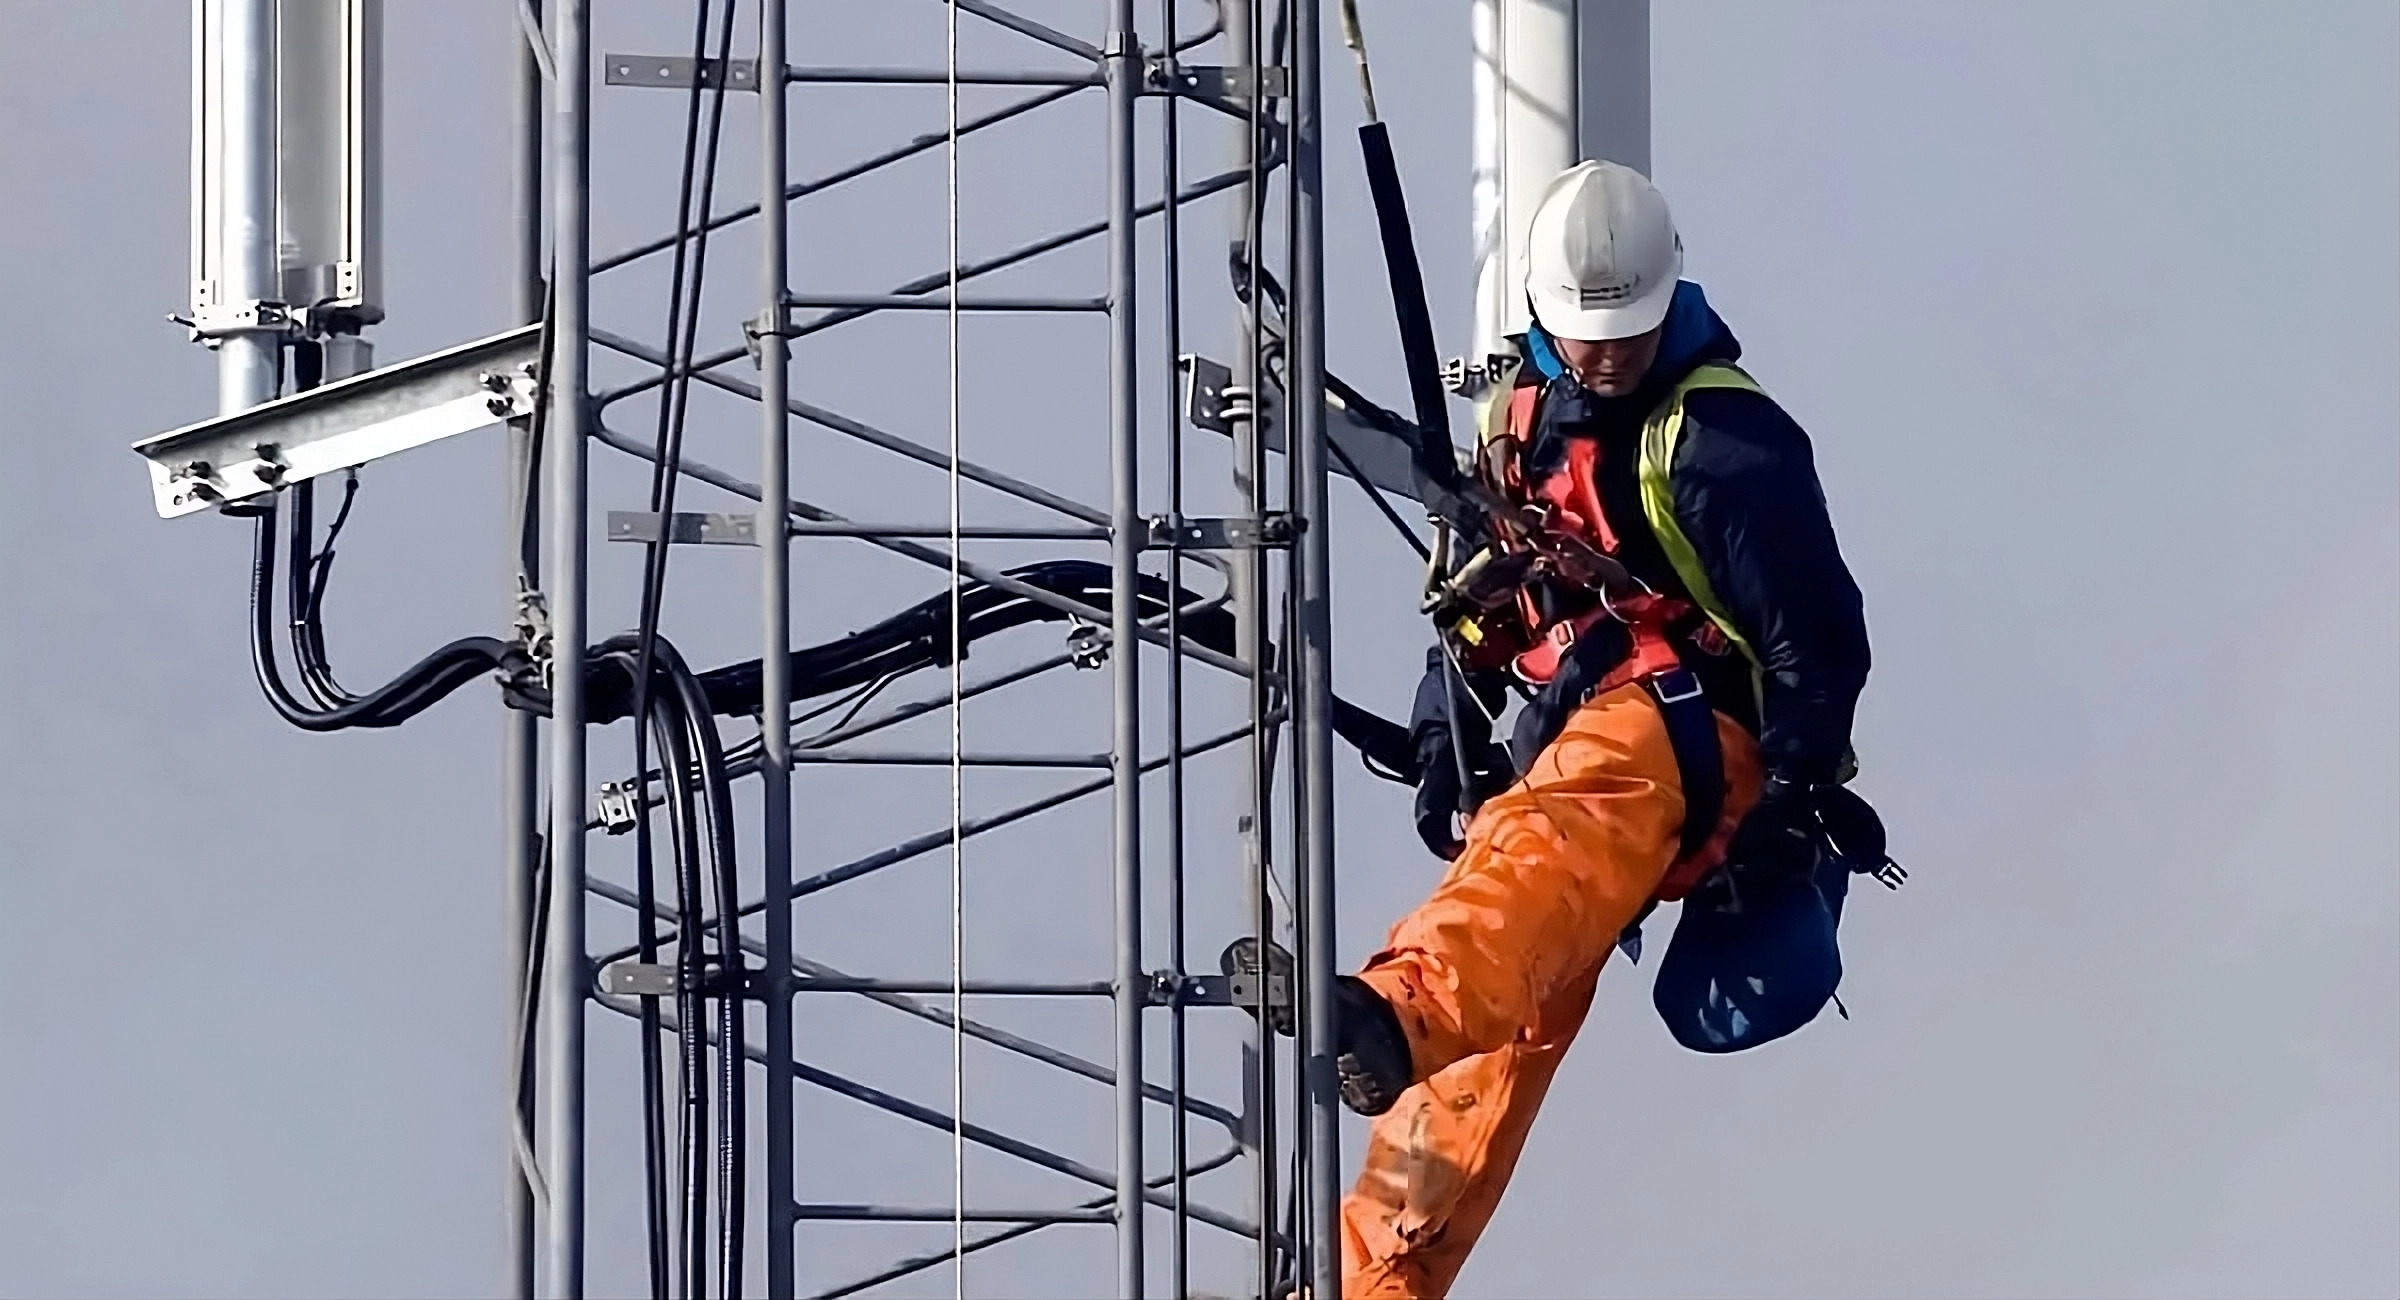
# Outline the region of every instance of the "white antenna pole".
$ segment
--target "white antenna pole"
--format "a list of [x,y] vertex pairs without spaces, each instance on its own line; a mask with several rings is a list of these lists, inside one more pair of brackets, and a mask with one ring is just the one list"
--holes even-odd
[[324,379],[330,381],[362,372],[371,367],[371,352],[360,331],[380,320],[381,45],[383,0],[280,0],[278,30],[278,258],[282,299],[297,309],[307,333],[320,339],[325,353]]
[[326,380],[369,369],[372,355],[360,332],[380,319],[381,0],[193,0],[194,28],[192,311],[193,336],[219,353],[219,415],[232,415],[276,396],[282,348],[291,336],[310,335],[324,346]]
[[1589,156],[1650,170],[1649,0],[1472,0],[1472,68],[1471,215],[1474,258],[1474,318],[1466,364],[1472,378],[1492,355],[1506,352],[1505,337],[1526,329],[1524,235],[1543,186],[1560,171]]
[[284,319],[276,241],[276,0],[195,0],[196,80],[199,113],[195,121],[195,330],[218,350],[220,416],[234,414],[274,397]]

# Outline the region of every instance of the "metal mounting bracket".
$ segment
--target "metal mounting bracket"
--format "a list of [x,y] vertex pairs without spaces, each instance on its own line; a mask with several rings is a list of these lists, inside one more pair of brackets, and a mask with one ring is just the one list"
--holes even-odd
[[[1185,377],[1185,416],[1194,427],[1230,437],[1239,423],[1257,418],[1262,441],[1268,450],[1279,453],[1285,449],[1283,412],[1274,392],[1265,392],[1263,404],[1246,391],[1233,385],[1231,368],[1201,355],[1187,355],[1180,360]],[[1363,479],[1390,496],[1417,500],[1412,449],[1399,438],[1365,421],[1329,393],[1326,398],[1326,434],[1342,456],[1334,458],[1334,473]],[[1342,457],[1358,467],[1359,476],[1353,476]]]
[[715,59],[696,60],[686,56],[606,54],[603,59],[605,85],[689,89],[696,83],[706,89],[722,84],[734,91],[756,91],[759,83],[758,64],[755,59],[730,61],[730,78],[727,73],[727,61]]
[[661,963],[644,963],[632,961],[617,961],[604,966],[598,972],[597,984],[601,993],[618,996],[672,997],[678,990],[678,973],[675,967]]
[[196,310],[191,318],[171,318],[188,327],[192,342],[208,342],[245,334],[295,335],[305,332],[304,313],[281,301],[254,300],[241,303],[204,305]]
[[[679,511],[674,514],[664,538],[669,544],[702,544],[756,546],[757,542],[756,517],[750,513],[696,513]],[[609,511],[607,518],[607,536],[610,541],[650,543],[661,540],[660,518],[657,513],[644,511]]]
[[157,511],[162,518],[176,518],[229,502],[265,495],[282,487],[506,420],[531,416],[539,399],[534,380],[542,329],[537,323],[401,364],[389,366],[141,441],[133,449],[149,461]]
[[1180,359],[1180,368],[1185,374],[1185,417],[1193,426],[1230,437],[1237,422],[1248,419],[1251,413],[1246,393],[1234,389],[1232,371],[1228,366],[1205,357],[1188,354]]
[[1495,354],[1475,362],[1463,357],[1450,358],[1443,363],[1441,378],[1445,389],[1454,394],[1471,399],[1479,397],[1505,368],[1516,360],[1513,356]]
[[1187,550],[1229,550],[1289,548],[1301,530],[1301,522],[1288,513],[1274,512],[1255,520],[1244,518],[1177,518],[1162,515],[1147,518],[1146,546],[1156,549],[1178,546]]
[[[1251,974],[1188,974],[1179,978],[1170,972],[1160,971],[1151,975],[1147,999],[1150,1005],[1233,1006],[1256,1008],[1260,1005],[1261,977]],[[1289,981],[1281,975],[1271,975],[1264,978],[1267,1006],[1282,1009],[1293,1004]]]
[[1185,65],[1166,59],[1154,59],[1146,66],[1145,88],[1152,93],[1177,93],[1217,99],[1246,100],[1256,86],[1261,97],[1270,100],[1286,97],[1289,92],[1289,70],[1281,65],[1270,65],[1261,70],[1247,66]]

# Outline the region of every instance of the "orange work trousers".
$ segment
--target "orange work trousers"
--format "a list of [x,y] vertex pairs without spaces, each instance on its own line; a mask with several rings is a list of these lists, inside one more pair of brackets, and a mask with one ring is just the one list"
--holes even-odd
[[[1658,889],[1679,854],[1684,800],[1673,751],[1655,700],[1637,683],[1599,695],[1573,714],[1560,735],[1515,785],[1483,806],[1467,828],[1465,848],[1427,902],[1399,922],[1359,976],[1392,1004],[1409,1039],[1418,1082],[1373,1127],[1361,1175],[1343,1205],[1344,1300],[1444,1297],[1501,1198],[1550,1081],[1590,1007],[1601,968],[1623,932]],[[1701,857],[1720,858],[1735,825],[1757,799],[1761,777],[1755,742],[1719,714],[1727,782],[1724,817]]]

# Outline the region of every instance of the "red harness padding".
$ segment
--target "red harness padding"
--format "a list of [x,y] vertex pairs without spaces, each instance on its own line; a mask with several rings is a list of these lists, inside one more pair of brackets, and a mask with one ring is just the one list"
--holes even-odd
[[[1601,608],[1544,624],[1530,590],[1519,593],[1520,606],[1528,626],[1537,630],[1535,644],[1511,664],[1521,679],[1537,686],[1548,683],[1578,639],[1604,618],[1619,618],[1631,628],[1634,651],[1604,679],[1601,690],[1675,670],[1682,663],[1667,635],[1669,627],[1688,618],[1693,609],[1689,602],[1648,591],[1613,598],[1603,592]],[[1528,491],[1516,452],[1525,446],[1541,390],[1526,385],[1510,392],[1506,426],[1513,445],[1505,469],[1508,486],[1542,505],[1549,529],[1573,538],[1615,559],[1621,542],[1602,505],[1598,483],[1600,448],[1596,439],[1569,439],[1563,466]]]

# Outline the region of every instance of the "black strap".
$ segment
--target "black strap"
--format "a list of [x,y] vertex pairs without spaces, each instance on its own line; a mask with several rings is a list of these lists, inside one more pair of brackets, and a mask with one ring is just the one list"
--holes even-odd
[[1658,704],[1675,757],[1686,808],[1680,840],[1679,860],[1691,857],[1705,847],[1714,834],[1724,808],[1723,756],[1714,711],[1693,672],[1680,667],[1646,679],[1647,687]]

